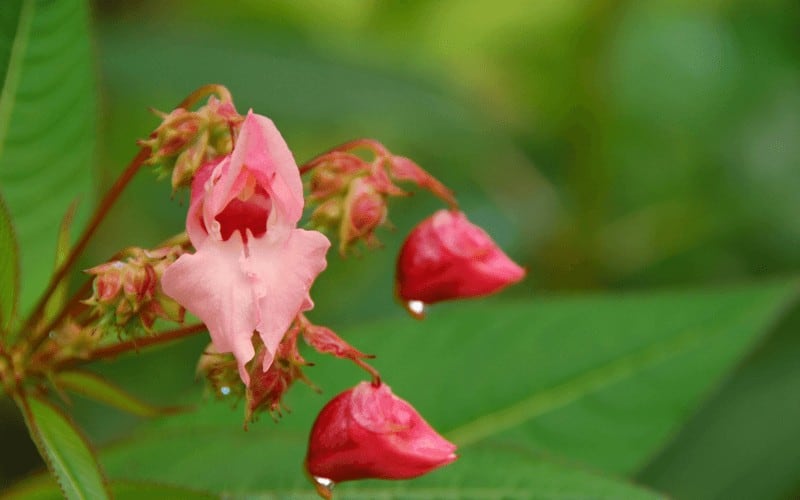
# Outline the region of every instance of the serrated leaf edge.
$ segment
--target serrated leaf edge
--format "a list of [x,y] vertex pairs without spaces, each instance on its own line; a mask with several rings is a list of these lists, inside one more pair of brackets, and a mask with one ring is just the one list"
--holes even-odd
[[[62,494],[65,498],[69,498],[66,488],[61,479],[55,471],[55,467],[50,456],[49,450],[45,444],[38,427],[35,423],[35,418],[28,402],[28,396],[23,393],[18,393],[14,398],[24,417],[25,422],[31,437],[35,444],[51,475],[56,481]],[[93,458],[97,466],[97,470],[101,477],[103,488],[106,494],[106,498],[112,498],[109,488],[109,483],[107,478],[98,461],[96,452],[80,429],[76,426],[71,418],[57,407],[41,398],[37,398],[41,404],[45,405],[58,414],[72,427],[77,436],[81,439]],[[79,491],[80,488],[73,488]]]

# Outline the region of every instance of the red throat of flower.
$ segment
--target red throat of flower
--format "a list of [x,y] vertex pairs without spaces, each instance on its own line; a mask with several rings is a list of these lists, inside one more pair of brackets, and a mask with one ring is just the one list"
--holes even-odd
[[215,218],[220,224],[222,240],[228,240],[235,231],[239,231],[243,240],[247,241],[247,231],[251,232],[253,237],[258,238],[266,234],[266,224],[272,205],[271,201],[267,193],[261,186],[256,186],[246,197],[241,196],[232,200]]

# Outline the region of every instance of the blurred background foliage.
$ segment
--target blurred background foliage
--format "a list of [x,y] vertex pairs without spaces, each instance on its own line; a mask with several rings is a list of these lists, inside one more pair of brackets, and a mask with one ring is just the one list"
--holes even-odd
[[[214,81],[229,86],[241,112],[250,107],[274,119],[300,163],[342,141],[363,136],[379,139],[393,151],[412,158],[456,190],[464,210],[529,271],[529,279],[507,295],[530,296],[556,290],[630,290],[669,286],[707,286],[798,274],[800,233],[800,4],[790,0],[612,1],[543,0],[539,1],[418,0],[411,2],[347,1],[120,1],[95,1],[93,11],[101,112],[97,164],[103,190],[136,152],[135,138],[144,138],[158,123],[147,107],[167,110],[198,85]],[[799,319],[795,314],[708,402],[673,445],[638,480],[679,496],[723,495],[746,485],[731,483],[732,469],[749,481],[746,456],[761,442],[764,456],[780,463],[761,473],[760,492],[778,496],[800,491],[800,433],[791,419],[800,414]],[[403,312],[391,301],[393,258],[411,224],[438,208],[438,203],[422,193],[394,203],[390,218],[398,230],[379,233],[386,249],[341,261],[336,258],[314,287],[314,318],[345,333],[348,325]],[[170,201],[168,186],[145,173],[137,179],[83,264],[87,268],[125,245],[151,246],[181,229],[187,202],[180,196]],[[166,400],[182,389],[199,392],[186,372],[204,343],[199,339],[105,371],[145,398]],[[112,439],[137,421],[87,404],[79,410],[99,441]],[[0,483],[32,465],[24,461],[0,469]],[[22,423],[8,422],[1,440],[18,439]],[[778,457],[768,443],[782,446]]]

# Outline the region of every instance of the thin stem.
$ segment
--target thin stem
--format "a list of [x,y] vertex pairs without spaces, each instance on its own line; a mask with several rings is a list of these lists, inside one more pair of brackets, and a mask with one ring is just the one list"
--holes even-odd
[[192,107],[202,99],[212,94],[216,94],[222,101],[232,101],[232,97],[227,88],[219,84],[208,84],[200,87],[188,95],[176,108],[181,108],[188,109]]
[[300,175],[304,175],[312,170],[318,165],[320,159],[327,155],[336,152],[342,152],[360,148],[367,149],[379,156],[388,156],[390,153],[382,144],[372,139],[362,138],[349,141],[334,147],[327,151],[316,156],[299,167]]
[[198,323],[160,333],[156,335],[128,341],[97,349],[90,354],[89,359],[92,361],[100,359],[104,359],[113,358],[123,353],[131,351],[138,351],[139,349],[169,342],[194,335],[194,334],[208,330],[204,323]]
[[157,334],[152,336],[118,343],[96,349],[90,353],[88,359],[81,359],[75,358],[67,360],[60,364],[58,368],[65,368],[76,364],[89,362],[104,359],[114,358],[127,352],[136,351],[140,349],[181,339],[207,330],[207,327],[202,323],[197,323]]
[[351,357],[350,359],[358,366],[365,370],[371,375],[372,379],[372,385],[375,387],[379,387],[381,384],[381,377],[379,372],[373,367],[362,359],[361,358]]

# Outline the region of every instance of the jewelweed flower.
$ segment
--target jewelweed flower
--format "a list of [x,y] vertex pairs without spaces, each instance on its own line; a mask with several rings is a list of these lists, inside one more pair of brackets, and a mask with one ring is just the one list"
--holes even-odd
[[262,370],[268,370],[283,336],[298,313],[313,308],[309,290],[315,278],[326,266],[325,255],[331,243],[321,233],[296,228],[304,207],[302,184],[296,163],[284,140],[271,120],[250,111],[243,122],[231,154],[200,167],[192,182],[192,195],[186,223],[187,232],[196,252],[183,255],[165,271],[162,281],[164,291],[202,320],[208,328],[215,350],[220,353],[234,353],[240,376],[246,385],[250,382],[245,366],[255,355],[252,337],[254,330],[258,333],[267,351],[262,362]]
[[405,301],[417,301],[427,304],[453,299],[481,296],[490,294],[519,281],[525,276],[525,270],[514,262],[502,251],[485,231],[470,222],[462,212],[450,210],[440,210],[414,228],[402,246],[397,262],[396,288],[398,296]]
[[322,409],[313,426],[310,436],[306,464],[307,471],[317,480],[337,482],[370,478],[387,479],[406,479],[422,475],[454,461],[457,457],[455,453],[456,446],[437,433],[408,402],[394,395],[386,384],[374,385],[366,381],[336,396]]

